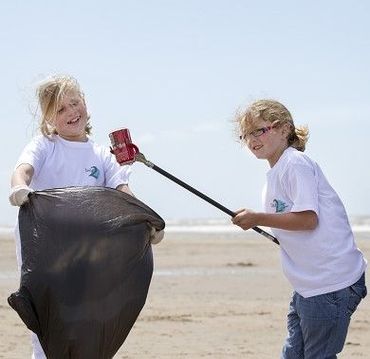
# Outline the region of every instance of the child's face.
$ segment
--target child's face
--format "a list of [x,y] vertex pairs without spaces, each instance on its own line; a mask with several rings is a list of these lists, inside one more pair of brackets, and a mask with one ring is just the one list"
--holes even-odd
[[77,91],[68,91],[62,98],[56,109],[56,114],[54,118],[51,122],[60,136],[65,139],[71,141],[86,141],[87,139],[85,128],[88,120],[87,108],[84,100]]
[[287,138],[289,127],[287,124],[276,127],[272,127],[271,123],[267,121],[256,120],[253,127],[248,133],[243,133],[243,138],[246,142],[249,149],[258,159],[267,159],[271,167],[277,162],[281,155],[288,146]]

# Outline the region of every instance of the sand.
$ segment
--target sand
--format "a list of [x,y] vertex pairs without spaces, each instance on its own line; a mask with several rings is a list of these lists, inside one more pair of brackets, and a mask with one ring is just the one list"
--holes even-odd
[[[286,314],[291,293],[291,288],[281,272],[278,247],[264,238],[249,232],[236,234],[184,234],[168,233],[163,241],[154,248],[155,269],[146,304],[128,337],[115,358],[256,358],[279,358],[281,347],[286,334]],[[28,331],[18,316],[7,304],[7,296],[18,288],[19,280],[17,273],[13,239],[9,236],[0,239],[0,358],[30,358],[31,350]],[[367,297],[362,303],[353,318],[341,358],[370,358],[370,302]],[[357,234],[357,244],[370,260],[370,233]]]

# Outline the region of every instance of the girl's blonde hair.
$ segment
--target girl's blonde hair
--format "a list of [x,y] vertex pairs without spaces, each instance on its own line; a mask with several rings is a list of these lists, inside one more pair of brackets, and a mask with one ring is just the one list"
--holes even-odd
[[[70,76],[62,75],[57,75],[50,77],[40,83],[37,88],[36,93],[40,109],[41,110],[40,123],[39,127],[42,134],[47,137],[57,133],[56,129],[52,126],[51,122],[57,113],[58,107],[63,98],[67,93],[72,91],[75,92],[85,101],[84,95],[76,79]],[[92,127],[89,122],[90,116],[88,116],[88,120],[85,129],[87,135],[91,134]]]
[[290,132],[287,138],[289,147],[293,147],[302,152],[304,152],[306,143],[307,143],[309,135],[309,131],[307,126],[295,127],[292,116],[286,107],[279,102],[274,100],[263,99],[254,102],[244,111],[237,114],[235,121],[237,125],[239,133],[247,133],[256,128],[255,123],[259,120],[263,120],[271,123],[273,127],[279,127],[286,123],[290,125]]

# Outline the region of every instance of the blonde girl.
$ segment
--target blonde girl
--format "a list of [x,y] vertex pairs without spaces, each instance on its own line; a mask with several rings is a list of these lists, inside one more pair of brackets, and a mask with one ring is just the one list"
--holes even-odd
[[[36,92],[41,113],[40,120],[40,129],[41,135],[36,136],[24,149],[17,162],[11,180],[10,203],[15,206],[20,206],[28,200],[29,193],[39,190],[72,186],[101,186],[114,188],[132,195],[128,183],[131,170],[130,166],[119,166],[107,147],[99,146],[90,138],[91,126],[84,95],[76,79],[70,76],[58,75],[47,78],[39,85]],[[46,358],[36,335],[32,335],[33,352],[33,358],[38,359]],[[18,266],[22,264],[19,229],[16,225],[16,243]],[[158,232],[151,230],[151,243],[158,243],[163,237],[163,231]]]
[[270,166],[263,191],[264,212],[255,212],[249,209],[239,209],[232,222],[245,230],[255,226],[269,226],[279,241],[282,265],[284,273],[294,289],[287,318],[288,335],[282,351],[281,358],[303,358],[307,359],[326,358],[334,358],[343,348],[351,316],[362,299],[366,296],[365,273],[367,263],[359,249],[355,245],[354,238],[345,209],[338,195],[330,185],[317,163],[303,153],[308,139],[308,128],[295,126],[292,116],[284,105],[274,100],[264,99],[253,103],[237,116],[236,123],[241,140],[257,158],[267,160]]

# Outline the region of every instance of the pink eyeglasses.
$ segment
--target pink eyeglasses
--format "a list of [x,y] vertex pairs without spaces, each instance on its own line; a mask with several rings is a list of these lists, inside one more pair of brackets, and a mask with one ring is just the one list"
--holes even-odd
[[251,136],[256,138],[261,136],[266,133],[273,128],[271,127],[273,126],[266,126],[268,127],[264,127],[256,129],[247,134],[244,134],[239,136],[240,140],[245,140],[249,137],[251,137]]

